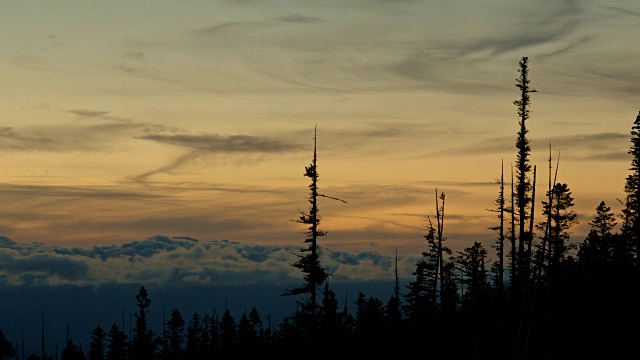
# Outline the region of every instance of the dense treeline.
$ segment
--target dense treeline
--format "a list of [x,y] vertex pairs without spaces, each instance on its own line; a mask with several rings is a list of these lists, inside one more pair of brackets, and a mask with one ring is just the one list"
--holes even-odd
[[[505,181],[504,167],[497,184],[498,196],[491,211],[496,214],[496,223],[488,226],[497,232],[495,243],[490,245],[497,256],[489,263],[489,248],[478,241],[455,253],[445,245],[445,193],[435,190],[435,215],[426,217],[425,236],[426,246],[409,282],[401,288],[396,269],[392,296],[388,299],[380,299],[360,292],[355,299],[339,301],[330,284],[333,275],[324,269],[317,251],[318,239],[326,234],[320,227],[319,197],[347,202],[319,193],[315,137],[312,163],[304,170],[310,181],[309,208],[297,221],[308,226],[305,248],[301,249],[293,266],[303,273],[303,285],[283,291],[283,295],[300,297],[297,308],[277,323],[261,315],[256,307],[236,317],[229,312],[184,315],[175,307],[159,331],[148,328],[147,315],[151,301],[144,286],[138,290],[134,329],[125,335],[124,324],[113,323],[107,330],[97,326],[91,333],[91,340],[86,351],[69,337],[58,355],[32,354],[26,359],[150,360],[258,358],[312,358],[356,356],[376,356],[471,359],[555,359],[632,357],[639,352],[635,345],[640,337],[640,305],[636,287],[640,279],[639,245],[640,153],[640,112],[631,129],[631,172],[626,179],[622,212],[616,215],[604,201],[598,205],[589,223],[590,231],[585,239],[570,241],[570,228],[579,222],[573,208],[573,199],[569,185],[557,181],[558,162],[554,173],[550,147],[547,191],[541,197],[542,209],[535,209],[537,170],[529,161],[530,150],[526,122],[530,117],[531,92],[528,75],[528,58],[521,59],[516,85],[521,95],[515,102],[520,126],[516,140],[516,163],[509,183]],[[0,330],[0,359],[23,358],[16,347]]]

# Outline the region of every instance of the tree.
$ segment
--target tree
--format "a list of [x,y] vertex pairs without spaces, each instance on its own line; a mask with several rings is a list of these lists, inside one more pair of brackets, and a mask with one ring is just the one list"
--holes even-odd
[[625,187],[626,199],[622,213],[624,221],[621,230],[624,237],[634,252],[637,267],[640,267],[640,174],[640,112],[639,112],[632,127],[631,134],[631,146],[628,152],[632,157],[630,170],[632,171],[626,178]]
[[184,330],[185,322],[180,312],[177,308],[174,308],[171,313],[169,320],[167,320],[164,336],[166,340],[166,350],[165,350],[162,358],[174,360],[181,359],[183,350],[182,345],[184,342]]
[[518,250],[517,258],[512,260],[517,262],[516,269],[517,273],[511,275],[524,281],[525,268],[529,266],[528,256],[525,252],[525,245],[531,240],[531,234],[528,234],[525,229],[526,221],[529,215],[528,208],[531,203],[531,194],[532,186],[529,174],[532,169],[529,158],[531,150],[530,143],[527,137],[528,130],[526,126],[526,122],[530,116],[530,107],[531,103],[530,94],[538,91],[530,87],[530,80],[528,76],[528,57],[522,57],[519,63],[519,69],[520,77],[516,79],[516,86],[520,91],[520,98],[512,103],[516,105],[520,128],[517,135],[516,146],[517,150],[516,163],[516,193],[517,219],[519,227],[518,238]]
[[284,295],[306,295],[309,297],[302,302],[302,311],[300,315],[303,320],[302,329],[305,329],[311,341],[315,341],[315,333],[317,326],[317,318],[318,304],[317,299],[318,287],[322,285],[331,275],[322,267],[318,252],[318,239],[327,233],[319,228],[321,218],[319,213],[318,202],[318,197],[326,197],[344,202],[343,200],[327,196],[323,194],[319,193],[318,183],[319,177],[317,169],[317,160],[316,131],[314,131],[314,142],[312,163],[305,168],[304,176],[311,179],[311,183],[309,186],[309,191],[308,201],[310,205],[308,213],[300,211],[301,215],[297,221],[308,226],[304,242],[308,244],[307,248],[302,249],[297,253],[293,253],[299,258],[292,266],[302,271],[305,283],[301,286],[291,289],[285,291]]
[[2,330],[1,328],[0,331],[0,359],[8,359],[14,357],[16,354],[16,350],[13,344],[6,337],[6,336]]
[[203,339],[203,327],[201,321],[201,317],[198,312],[195,312],[190,320],[188,325],[186,329],[186,342],[185,355],[187,359],[192,359],[196,360],[202,358],[202,352],[203,348],[202,343],[207,339]]
[[107,334],[100,326],[98,326],[92,330],[91,335],[91,340],[89,344],[89,348],[87,356],[88,360],[104,360],[105,356],[104,351]]
[[428,247],[426,251],[422,252],[423,258],[419,259],[412,274],[416,278],[406,285],[408,291],[404,295],[404,301],[403,310],[410,324],[418,328],[421,323],[432,319],[435,314],[437,303],[437,283],[439,264],[439,250],[436,238],[436,229],[434,228],[429,216],[426,217],[428,222],[427,229],[427,234],[423,235],[427,243]]
[[253,330],[258,336],[258,341],[262,343],[267,341],[267,335],[263,327],[263,322],[259,312],[255,306],[253,306],[248,316],[249,321]]
[[[542,230],[549,228],[549,233],[544,235],[548,237],[549,249],[548,257],[549,261],[548,267],[558,266],[564,260],[565,260],[569,250],[575,248],[575,245],[568,243],[570,237],[569,230],[572,226],[578,224],[577,215],[572,209],[574,205],[570,189],[566,183],[556,183],[552,190],[552,195],[553,203],[551,204],[547,201],[542,201],[543,209],[543,214],[548,220],[541,222],[537,227]],[[547,193],[548,198],[551,194]]]
[[66,345],[63,349],[61,353],[61,360],[85,360],[86,358],[80,346],[80,345],[74,343],[73,339],[69,338],[66,343]]
[[584,267],[588,269],[590,274],[592,269],[597,271],[596,267],[604,265],[604,263],[611,261],[615,244],[612,230],[616,225],[615,215],[603,200],[596,209],[596,215],[593,220],[589,222],[590,230],[585,240],[579,245],[578,256],[579,263]]
[[501,165],[501,176],[497,183],[500,184],[500,188],[498,196],[494,203],[497,209],[490,209],[489,211],[497,213],[498,221],[498,225],[490,227],[489,229],[494,230],[498,232],[498,238],[495,243],[497,262],[495,262],[495,273],[496,277],[494,281],[498,290],[499,294],[502,298],[504,291],[504,272],[505,268],[504,264],[505,258],[505,230],[504,223],[505,225],[506,202],[504,190],[505,190],[504,171],[504,164]]
[[108,339],[107,348],[107,360],[119,360],[126,359],[127,351],[126,343],[127,341],[127,337],[124,333],[124,331],[119,330],[118,326],[114,323],[113,323],[107,335]]
[[231,314],[230,309],[226,309],[221,318],[220,327],[220,338],[221,342],[220,347],[224,355],[229,355],[234,353],[237,347],[238,342],[237,333],[237,325],[235,319]]
[[148,294],[144,286],[141,286],[137,295],[136,296],[138,311],[134,315],[136,319],[136,324],[131,346],[132,354],[133,358],[137,360],[151,360],[154,358],[155,348],[154,335],[152,330],[148,329],[147,316],[151,301],[148,297]]
[[490,292],[491,288],[488,279],[486,264],[488,253],[481,243],[475,241],[473,245],[457,253],[460,254],[452,259],[458,270],[462,275],[464,292],[462,304],[462,310],[467,323],[473,325],[467,329],[470,333],[472,344],[473,355],[483,357],[480,349],[482,344],[488,342],[488,338],[483,337],[483,333],[488,332],[486,328],[490,306]]
[[392,294],[387,302],[385,309],[385,320],[388,333],[392,344],[397,342],[400,337],[399,331],[401,327],[403,316],[401,309],[400,294],[400,284],[398,272],[398,261],[397,248],[396,251],[394,265],[394,270],[395,280]]
[[254,356],[258,354],[257,352],[259,344],[259,334],[257,333],[246,312],[243,314],[238,322],[237,332],[238,344],[238,348],[242,355],[245,356],[253,355]]

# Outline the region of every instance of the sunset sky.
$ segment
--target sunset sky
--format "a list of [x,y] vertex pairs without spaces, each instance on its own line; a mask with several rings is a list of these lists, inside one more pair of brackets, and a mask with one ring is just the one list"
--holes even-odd
[[319,245],[342,251],[377,251],[384,254],[417,254],[424,249],[425,215],[435,216],[435,190],[446,193],[445,232],[449,246],[458,251],[478,240],[488,246],[495,238],[496,215],[488,211],[498,195],[502,160],[507,181],[515,159],[518,122],[516,111],[518,60],[529,56],[531,86],[539,91],[533,95],[528,135],[532,143],[532,163],[538,169],[538,201],[547,189],[549,143],[555,163],[560,152],[558,181],[570,185],[580,225],[573,230],[573,241],[583,240],[598,203],[603,200],[618,214],[629,165],[630,129],[640,108],[639,46],[640,3],[631,0],[609,1],[473,1],[363,0],[341,1],[172,1],[166,0],[104,1],[52,1],[3,1],[0,5],[0,234],[20,244],[35,242],[67,248],[120,245],[158,235],[269,245],[302,246],[304,227],[294,221],[307,206],[308,179],[302,176],[312,157],[314,129],[317,125],[318,167],[321,193],[348,201],[320,200],[323,229],[329,232]]

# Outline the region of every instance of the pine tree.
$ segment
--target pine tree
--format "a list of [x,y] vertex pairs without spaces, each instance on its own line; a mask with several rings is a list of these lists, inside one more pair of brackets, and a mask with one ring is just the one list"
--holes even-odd
[[61,360],[87,360],[79,344],[74,343],[73,339],[68,338],[66,344],[61,353]]
[[2,330],[0,328],[0,359],[8,359],[14,357],[16,354],[16,349],[12,343],[6,338],[6,336]]
[[505,246],[505,215],[507,211],[506,206],[504,173],[504,166],[502,163],[500,179],[496,181],[500,186],[500,188],[498,196],[494,203],[496,207],[495,209],[490,209],[489,211],[497,213],[498,221],[498,225],[490,227],[489,229],[494,230],[498,232],[498,238],[495,243],[497,260],[495,263],[495,277],[494,281],[500,295],[498,296],[503,296],[504,294]]
[[491,288],[488,279],[486,264],[488,253],[481,243],[475,241],[473,245],[464,249],[464,250],[457,253],[460,254],[452,259],[463,278],[463,286],[465,289],[462,305],[462,311],[466,321],[468,332],[470,332],[472,347],[472,352],[475,356],[482,357],[485,355],[481,349],[488,339],[484,334],[487,330],[488,311],[490,308],[490,298]]
[[166,340],[166,348],[162,357],[166,359],[176,360],[181,359],[183,351],[182,346],[184,342],[184,330],[185,322],[180,312],[177,308],[174,308],[171,313],[169,320],[167,320],[164,336]]
[[311,179],[311,183],[309,186],[309,191],[308,201],[310,205],[308,213],[300,211],[301,214],[297,222],[307,225],[307,238],[303,241],[309,245],[305,248],[301,249],[298,253],[293,253],[299,258],[292,266],[302,271],[305,283],[301,286],[291,289],[286,290],[283,295],[304,295],[309,296],[301,302],[302,311],[299,315],[298,325],[301,331],[305,332],[311,342],[316,342],[315,333],[317,330],[317,318],[318,304],[317,297],[319,288],[331,275],[322,267],[318,251],[318,239],[327,233],[319,228],[321,218],[318,206],[318,197],[326,197],[344,202],[343,200],[327,196],[319,192],[318,182],[319,178],[317,167],[317,140],[316,131],[314,131],[314,142],[312,163],[305,168],[304,176]]
[[202,358],[201,352],[203,339],[202,337],[203,327],[201,323],[201,317],[197,311],[192,316],[186,329],[186,342],[185,355],[187,359],[194,359],[194,360]]
[[596,215],[593,220],[589,222],[590,230],[585,240],[579,245],[578,256],[579,263],[591,273],[591,270],[596,270],[596,266],[601,266],[612,260],[612,256],[614,252],[614,237],[612,231],[616,224],[615,215],[603,200],[602,200],[596,209]]
[[553,204],[546,201],[542,201],[543,209],[543,215],[550,220],[542,221],[537,227],[542,230],[548,227],[549,231],[548,236],[549,249],[550,249],[549,257],[550,261],[548,265],[550,267],[556,266],[566,259],[569,250],[574,249],[576,245],[568,243],[570,236],[569,231],[571,227],[578,224],[577,215],[572,209],[574,205],[570,189],[566,183],[556,183],[552,190]]
[[263,322],[259,312],[254,305],[249,313],[248,317],[252,330],[257,336],[257,341],[261,343],[265,343],[267,336],[263,327]]
[[632,250],[635,257],[636,264],[640,269],[640,175],[640,112],[639,112],[632,127],[631,134],[631,146],[628,152],[632,157],[630,171],[632,172],[626,177],[625,187],[626,199],[622,213],[624,221],[621,229],[622,234]]
[[148,294],[144,286],[141,286],[137,295],[136,296],[138,310],[134,315],[136,319],[136,324],[131,345],[132,356],[137,360],[151,360],[154,358],[155,348],[154,335],[152,330],[148,329],[147,316],[151,301],[148,297]]
[[221,342],[220,347],[221,351],[224,356],[228,356],[236,351],[238,342],[237,331],[237,325],[235,319],[231,314],[230,309],[226,309],[221,318],[220,327],[220,336]]
[[104,360],[105,356],[104,352],[105,350],[105,341],[108,334],[99,326],[98,326],[92,330],[91,335],[91,340],[89,344],[88,357],[87,355],[88,360]]
[[516,79],[516,86],[520,91],[520,98],[512,103],[516,105],[520,128],[517,135],[516,146],[517,150],[516,165],[516,193],[517,219],[519,226],[518,236],[517,273],[513,274],[521,281],[525,281],[524,276],[528,270],[524,268],[529,266],[528,256],[525,252],[525,247],[531,239],[531,234],[528,234],[525,228],[529,214],[528,208],[531,203],[531,194],[532,186],[529,174],[532,169],[530,162],[529,157],[531,151],[530,142],[527,136],[528,131],[526,123],[530,116],[530,107],[531,103],[530,94],[537,91],[530,87],[530,80],[528,74],[528,57],[523,57],[519,63],[519,69],[520,77]]
[[108,339],[107,348],[107,360],[121,360],[127,358],[127,350],[126,345],[127,337],[124,333],[124,331],[119,330],[118,326],[114,323],[113,323],[107,335]]

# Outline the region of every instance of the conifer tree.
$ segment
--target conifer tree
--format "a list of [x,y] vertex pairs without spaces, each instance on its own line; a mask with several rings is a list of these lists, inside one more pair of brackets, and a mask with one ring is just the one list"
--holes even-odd
[[141,286],[137,295],[136,296],[138,310],[134,315],[136,319],[136,324],[131,345],[132,356],[137,360],[151,360],[154,358],[155,348],[154,336],[153,331],[148,328],[147,315],[151,301],[148,297],[148,294],[144,286]]
[[61,353],[61,360],[87,360],[79,344],[74,343],[73,338],[67,338],[66,344]]
[[512,103],[516,105],[520,128],[517,135],[516,146],[517,150],[516,163],[516,193],[517,219],[519,227],[518,236],[517,273],[511,275],[520,280],[525,281],[523,277],[529,264],[526,260],[528,257],[525,251],[525,247],[531,239],[531,234],[528,234],[525,227],[529,213],[528,207],[531,203],[531,194],[532,186],[529,174],[532,168],[530,162],[529,156],[531,151],[530,142],[527,136],[528,131],[526,123],[530,116],[530,107],[531,103],[530,94],[537,91],[531,88],[530,84],[528,64],[528,57],[522,57],[519,63],[519,69],[520,77],[516,79],[516,86],[520,91],[520,98]]
[[344,335],[341,330],[342,324],[338,301],[335,292],[330,288],[328,280],[324,285],[321,304],[319,310],[319,332],[322,343],[333,344],[340,341],[340,336]]
[[427,250],[422,252],[422,258],[415,264],[415,269],[412,274],[415,278],[406,285],[408,291],[403,295],[404,299],[403,310],[409,322],[415,324],[426,321],[434,316],[437,303],[437,281],[439,265],[439,251],[436,236],[436,229],[434,228],[429,216],[427,216],[427,234],[423,235],[427,243]]
[[254,305],[249,313],[248,317],[252,330],[257,336],[257,341],[261,343],[266,342],[266,338],[267,336],[263,327],[263,322],[259,312]]
[[237,333],[237,325],[235,319],[232,315],[229,309],[226,309],[221,318],[220,327],[220,341],[221,339],[220,347],[221,351],[224,356],[228,356],[236,351],[238,342]]
[[105,342],[107,334],[100,326],[98,326],[92,330],[91,335],[91,340],[89,344],[89,348],[87,356],[88,360],[104,360],[105,356],[104,351],[105,346]]
[[203,328],[201,321],[201,317],[198,312],[195,312],[189,322],[186,329],[186,343],[185,354],[186,358],[191,359],[197,359],[201,358],[201,354],[203,338],[202,336]]
[[502,164],[500,178],[497,182],[500,186],[499,194],[493,205],[497,207],[494,209],[490,209],[489,211],[497,213],[498,221],[498,225],[490,227],[489,229],[494,230],[498,232],[498,238],[495,243],[497,260],[495,263],[495,283],[499,293],[499,296],[503,296],[504,289],[505,251],[505,213],[507,212],[505,195],[504,190],[505,190],[504,171],[504,164]]
[[314,334],[318,328],[317,320],[318,302],[317,297],[319,288],[331,275],[322,267],[318,251],[318,239],[327,233],[319,228],[321,219],[318,204],[318,198],[325,197],[341,201],[346,203],[346,201],[325,195],[319,192],[318,182],[319,178],[317,167],[317,131],[314,130],[314,137],[313,158],[311,164],[305,168],[304,176],[310,179],[308,202],[310,203],[309,212],[300,211],[301,215],[297,221],[308,226],[304,242],[309,245],[305,248],[301,249],[298,253],[293,253],[299,258],[292,266],[301,270],[305,281],[303,285],[295,288],[286,290],[283,295],[304,295],[308,296],[301,304],[301,311],[299,318],[303,322],[298,324],[300,329],[304,331],[312,342],[316,340]]
[[167,320],[164,336],[166,340],[166,349],[163,354],[163,358],[168,359],[176,360],[181,358],[183,351],[182,346],[184,342],[184,330],[185,322],[180,312],[177,308],[174,308],[171,313],[169,320]]
[[550,253],[549,254],[550,263],[548,265],[552,267],[557,265],[566,258],[569,250],[575,248],[575,245],[568,243],[570,237],[569,230],[572,226],[578,224],[577,215],[572,209],[574,205],[570,189],[566,183],[556,183],[552,189],[553,195],[550,197],[554,200],[552,204],[546,201],[542,201],[543,209],[543,213],[549,220],[542,221],[538,226],[539,230],[549,228],[548,239]]
[[612,231],[616,224],[615,216],[610,207],[606,205],[605,201],[601,201],[596,210],[596,215],[593,220],[589,222],[590,230],[585,240],[579,246],[578,255],[578,259],[581,264],[589,270],[596,270],[595,267],[599,265],[601,266],[611,261],[614,253],[614,235]]
[[107,348],[107,360],[119,360],[126,359],[127,351],[126,345],[127,337],[124,332],[119,329],[116,323],[113,323],[107,335],[108,339]]
[[462,305],[462,312],[468,325],[472,325],[467,330],[470,335],[472,354],[479,357],[485,357],[481,350],[482,344],[487,342],[484,333],[486,334],[490,295],[490,286],[486,269],[486,264],[488,253],[481,243],[475,241],[473,245],[464,249],[464,250],[457,253],[460,254],[452,259],[463,278],[463,287],[465,290]]
[[640,269],[640,175],[640,112],[639,112],[632,127],[631,134],[631,146],[628,152],[632,157],[630,171],[632,172],[626,178],[625,187],[626,199],[622,213],[624,221],[621,230],[624,237],[634,253],[636,264]]
[[12,343],[6,338],[6,336],[2,330],[0,328],[0,359],[8,359],[14,357],[16,354],[16,349]]

